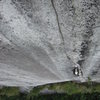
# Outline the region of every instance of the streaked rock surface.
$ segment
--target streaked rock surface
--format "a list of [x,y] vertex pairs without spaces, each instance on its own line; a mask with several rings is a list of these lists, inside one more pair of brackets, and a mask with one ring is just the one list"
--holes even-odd
[[[76,80],[81,81],[86,81],[89,76],[93,81],[100,82],[100,0],[0,0],[0,85],[17,86],[33,86],[56,82]],[[82,72],[84,76],[75,76],[72,71],[77,64],[79,65]]]

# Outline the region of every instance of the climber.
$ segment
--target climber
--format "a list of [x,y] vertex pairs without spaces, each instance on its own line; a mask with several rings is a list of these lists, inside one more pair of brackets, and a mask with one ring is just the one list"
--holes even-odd
[[82,70],[80,69],[80,65],[78,64],[76,64],[74,69],[73,70],[73,74],[77,76],[83,76]]
[[73,73],[74,75],[79,76],[79,69],[77,65],[76,64],[74,70],[73,68]]
[[73,70],[73,74],[77,76],[83,76],[83,74],[79,64],[76,64]]
[[73,70],[73,74],[77,76],[79,76],[79,70],[77,65],[76,64]]

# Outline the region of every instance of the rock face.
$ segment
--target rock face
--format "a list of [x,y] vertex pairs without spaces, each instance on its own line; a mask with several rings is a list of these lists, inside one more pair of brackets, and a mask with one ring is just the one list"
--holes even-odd
[[[78,80],[79,81],[86,81],[88,76],[93,81],[100,82],[100,0],[0,0],[0,85],[17,86],[34,86],[49,83],[64,81]],[[78,65],[78,70],[81,70],[82,74],[78,76],[73,75],[73,68]]]

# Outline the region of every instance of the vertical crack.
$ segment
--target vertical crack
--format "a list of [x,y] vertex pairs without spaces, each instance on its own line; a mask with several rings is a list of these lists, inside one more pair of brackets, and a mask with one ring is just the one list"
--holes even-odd
[[58,24],[59,31],[63,44],[64,46],[65,44],[65,42],[63,34],[61,30],[60,24],[59,21],[58,14],[54,4],[54,0],[51,0],[52,5],[56,15],[57,24]]
[[[65,42],[63,34],[61,30],[61,26],[60,26],[58,14],[54,4],[54,0],[51,0],[52,6],[55,12],[57,22],[59,30],[59,31],[61,38],[63,46],[64,52],[66,56],[66,58],[70,60],[74,65],[75,69],[79,70],[78,71],[78,76],[82,76],[83,74],[79,64],[74,62],[68,55],[66,51],[65,44]],[[73,29],[75,27],[74,25]]]
[[[58,14],[54,4],[54,0],[51,0],[51,3],[53,8],[55,12],[57,22],[59,31],[61,38],[64,50],[66,56],[70,61],[71,59],[66,52],[65,43],[64,37],[62,31],[61,32],[61,27],[59,21]],[[74,62],[73,61],[73,63],[74,63]]]

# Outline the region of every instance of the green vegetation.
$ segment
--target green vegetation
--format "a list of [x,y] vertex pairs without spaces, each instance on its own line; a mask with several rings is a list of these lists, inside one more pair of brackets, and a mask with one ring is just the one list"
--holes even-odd
[[19,88],[15,87],[2,87],[4,88],[0,89],[0,95],[4,95],[11,96],[19,95]]
[[[0,100],[100,100],[100,85],[99,83],[91,82],[91,81],[89,78],[87,83],[83,83],[69,82],[59,83],[51,84],[40,86],[34,88],[28,93],[29,92],[25,93],[27,92],[24,93],[20,92],[19,88],[15,87],[4,87],[1,89],[0,90]],[[46,88],[47,88],[49,89],[47,90],[54,90],[55,92],[55,94],[41,94],[40,91]],[[57,93],[58,92],[60,93]]]
[[99,83],[95,83],[90,81],[86,83],[80,83],[72,82],[60,83],[48,85],[50,86],[48,87],[50,90],[63,91],[64,91],[64,93],[71,95],[71,94],[84,93],[88,93],[99,92],[100,94],[100,84]]

